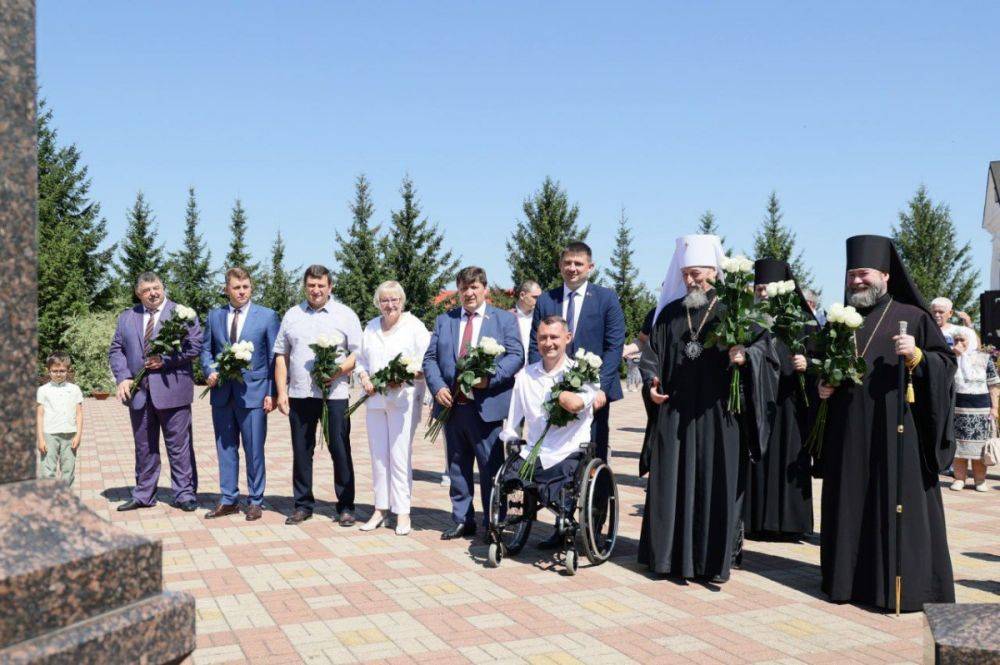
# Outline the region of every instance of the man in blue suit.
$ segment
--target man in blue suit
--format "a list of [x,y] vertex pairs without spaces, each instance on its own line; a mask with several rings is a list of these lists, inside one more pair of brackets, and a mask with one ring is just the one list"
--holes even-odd
[[[596,454],[607,462],[609,439],[609,403],[623,398],[619,373],[626,333],[624,313],[614,290],[588,282],[594,267],[591,248],[583,242],[573,242],[568,244],[561,254],[559,267],[564,283],[560,286],[545,292],[539,297],[534,311],[529,350],[529,364],[541,360],[537,345],[536,332],[541,321],[551,315],[561,316],[567,321],[573,337],[566,353],[572,356],[580,348],[602,357],[601,385],[593,405],[594,419],[591,428],[591,439],[596,445]],[[542,548],[557,548],[562,542],[557,531],[551,539],[540,544]]]
[[[264,445],[267,432],[267,415],[274,407],[274,346],[281,320],[273,310],[251,303],[252,285],[250,276],[244,268],[234,267],[226,272],[225,292],[230,304],[209,311],[201,354],[202,367],[212,392],[210,398],[220,472],[220,503],[204,516],[207,520],[238,513],[238,496],[239,449],[241,440],[245,452],[249,502],[246,509],[246,521],[253,521],[261,518],[265,483]],[[213,365],[218,354],[228,346],[239,341],[249,341],[254,345],[250,368],[242,372],[243,382],[228,380],[220,383],[218,372]]]
[[[498,442],[501,425],[508,412],[511,392],[516,374],[522,367],[524,354],[517,322],[513,314],[487,304],[488,284],[486,274],[482,268],[471,266],[460,270],[456,280],[461,306],[437,317],[423,365],[426,381],[435,400],[432,414],[436,416],[443,408],[453,407],[444,429],[454,526],[442,533],[441,538],[445,540],[474,535],[476,528],[474,501],[473,462],[478,465],[484,527],[488,520],[488,510],[493,478],[503,460],[503,446]],[[474,389],[474,398],[471,402],[454,396],[457,361],[484,337],[492,337],[506,349],[496,359],[496,374],[481,381]]]

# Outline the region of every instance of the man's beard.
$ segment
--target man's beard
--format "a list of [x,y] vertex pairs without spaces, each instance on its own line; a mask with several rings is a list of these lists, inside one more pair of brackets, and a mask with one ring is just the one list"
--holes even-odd
[[683,305],[689,309],[697,309],[707,305],[707,296],[703,290],[699,287],[692,287],[683,300]]
[[867,309],[873,307],[876,303],[886,292],[886,286],[884,282],[880,282],[872,285],[862,290],[852,292],[849,298],[849,304],[859,309]]

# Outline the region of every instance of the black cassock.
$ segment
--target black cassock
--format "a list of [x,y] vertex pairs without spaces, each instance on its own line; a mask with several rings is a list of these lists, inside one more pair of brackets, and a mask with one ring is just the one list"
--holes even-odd
[[[748,469],[746,498],[745,526],[747,533],[799,534],[810,533],[813,528],[811,457],[803,445],[808,436],[811,422],[799,379],[800,374],[794,369],[788,347],[778,338],[774,343],[780,366],[776,399],[774,421],[766,448],[761,460]],[[805,384],[810,407],[815,407],[818,400],[813,379],[806,379]]]
[[[745,438],[759,456],[758,441],[767,442],[766,425],[752,415],[773,410],[773,392],[776,381],[776,360],[768,336],[761,336],[747,348],[747,363],[741,371],[748,391],[745,418],[728,413],[727,407],[730,375],[728,352],[717,347],[705,348],[697,359],[691,361],[683,351],[691,337],[685,308],[680,299],[668,304],[657,318],[643,362],[647,373],[659,377],[661,387],[670,397],[659,409],[647,434],[640,460],[640,474],[649,473],[637,560],[655,572],[690,578],[728,579],[732,563],[736,533],[741,515],[746,452],[741,445],[741,421],[762,429]],[[725,307],[720,303],[714,308],[698,338],[702,341],[717,323]],[[708,307],[691,310],[692,326],[696,331]],[[715,292],[708,292],[709,303]]]
[[[821,542],[822,588],[832,601],[853,601],[890,609],[895,605],[896,547],[902,545],[902,610],[917,611],[927,602],[954,602],[954,586],[938,474],[950,464],[956,448],[952,431],[953,380],[957,363],[929,315],[920,308],[892,300],[887,294],[870,310],[859,310],[866,318],[856,337],[860,354],[873,336],[864,357],[869,367],[862,386],[842,385],[831,397],[820,462],[823,475]],[[913,373],[916,402],[907,407],[905,418],[905,440],[901,474],[897,474],[896,433],[898,399],[906,399],[898,390],[898,361],[892,337],[899,333],[899,321],[905,321],[924,357]],[[896,543],[896,482],[903,482],[903,543]]]

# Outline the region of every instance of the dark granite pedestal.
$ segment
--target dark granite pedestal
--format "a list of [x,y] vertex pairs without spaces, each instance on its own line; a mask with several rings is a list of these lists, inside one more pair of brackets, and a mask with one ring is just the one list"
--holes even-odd
[[925,629],[924,646],[924,664],[929,665],[991,665],[1000,664],[1000,604],[982,604],[928,604],[924,606]]
[[36,152],[35,6],[33,0],[0,0],[0,235],[0,493],[0,663],[135,663],[150,664],[179,662],[195,649],[195,608],[192,596],[162,591],[162,545],[112,526],[87,509],[61,480],[35,480],[36,288],[37,163]]

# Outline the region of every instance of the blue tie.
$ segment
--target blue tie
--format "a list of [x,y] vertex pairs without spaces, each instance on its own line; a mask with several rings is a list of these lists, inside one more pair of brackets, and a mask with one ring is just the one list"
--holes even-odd
[[[576,291],[571,291],[568,295],[568,302],[566,320],[570,332],[575,334],[575,305],[574,300],[576,295]],[[575,342],[571,345],[575,348]]]

